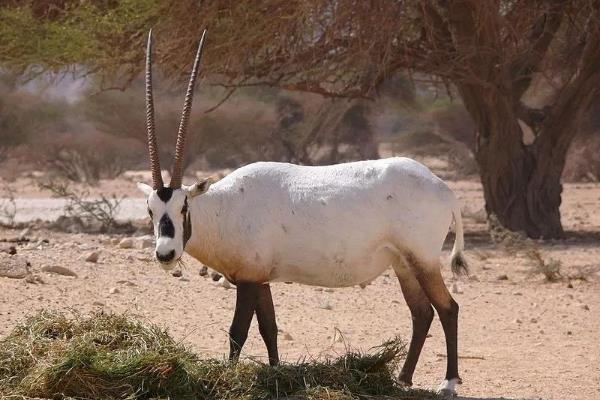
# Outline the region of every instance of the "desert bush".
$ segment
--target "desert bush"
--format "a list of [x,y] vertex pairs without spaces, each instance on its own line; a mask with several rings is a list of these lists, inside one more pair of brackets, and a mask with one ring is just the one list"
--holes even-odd
[[94,314],[87,316],[76,315],[69,317],[59,313],[44,311],[27,319],[0,342],[0,396],[23,396],[47,398],[62,398],[69,396],[81,399],[166,398],[189,399],[261,399],[284,398],[309,399],[341,399],[376,398],[380,396],[392,396],[397,399],[432,399],[436,397],[431,392],[401,389],[395,378],[395,368],[405,353],[404,346],[398,338],[385,343],[370,354],[349,351],[337,358],[321,361],[309,361],[272,367],[259,362],[240,362],[236,364],[214,359],[203,359],[192,353],[180,342],[174,340],[166,330],[125,315]]
[[13,187],[6,183],[5,183],[0,193],[0,225],[4,225],[10,227],[15,226],[17,211],[16,199],[15,198],[16,191]]
[[508,250],[523,250],[530,249],[533,245],[533,241],[527,237],[524,233],[511,231],[504,227],[500,222],[495,214],[490,214],[488,217],[488,230],[492,242]]
[[540,273],[544,276],[546,281],[551,282],[555,282],[560,280],[564,277],[561,272],[562,265],[561,261],[553,258],[545,259],[539,246],[536,242],[530,239],[523,233],[510,231],[502,226],[495,215],[493,214],[488,217],[488,225],[491,238],[494,243],[501,246],[506,250],[513,252],[520,251],[530,260],[533,266],[533,273]]
[[555,282],[561,280],[563,277],[561,270],[562,265],[561,261],[551,258],[546,261],[543,257],[539,248],[533,246],[526,251],[528,256],[534,263],[535,272],[539,272],[545,276],[546,281],[551,282]]
[[104,231],[110,231],[120,227],[115,218],[121,203],[125,196],[119,198],[115,195],[109,196],[102,194],[97,198],[93,198],[89,196],[89,192],[85,190],[79,191],[71,188],[68,182],[53,180],[39,180],[38,185],[41,189],[49,191],[55,196],[67,200],[64,210],[65,214],[68,216],[77,218],[88,224],[90,228],[94,228],[94,224],[99,225],[97,230]]
[[137,160],[143,158],[144,152],[143,144],[133,139],[112,137],[104,133],[91,131],[87,133],[52,135],[47,135],[37,148],[37,152],[41,154],[40,163],[49,173],[59,179],[95,185],[101,179],[114,179],[123,173],[127,168],[131,168],[137,165]]

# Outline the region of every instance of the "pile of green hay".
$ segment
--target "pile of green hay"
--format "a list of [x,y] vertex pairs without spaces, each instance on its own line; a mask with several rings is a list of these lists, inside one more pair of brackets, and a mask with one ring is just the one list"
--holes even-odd
[[396,366],[405,353],[403,344],[398,339],[385,343],[372,354],[362,354],[350,351],[336,359],[286,364],[276,367],[250,361],[234,364],[221,360],[199,358],[180,343],[175,341],[165,330],[124,315],[95,314],[87,316],[75,315],[68,317],[61,313],[45,311],[29,318],[0,342],[0,397],[6,396],[46,398],[113,399],[161,398],[180,399],[260,399],[283,398],[308,399],[352,399],[391,396],[402,399],[427,399],[436,397],[430,392],[401,389],[395,380]]

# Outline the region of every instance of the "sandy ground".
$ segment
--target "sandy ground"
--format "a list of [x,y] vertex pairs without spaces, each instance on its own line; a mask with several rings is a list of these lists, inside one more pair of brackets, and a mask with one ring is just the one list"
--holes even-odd
[[[537,244],[545,259],[560,259],[562,275],[585,275],[587,281],[576,279],[547,284],[524,252],[501,249],[491,243],[481,220],[482,196],[480,185],[476,182],[462,181],[449,183],[462,199],[467,231],[467,254],[471,263],[472,275],[457,282],[455,297],[461,307],[459,327],[460,370],[464,383],[459,389],[462,396],[471,399],[595,399],[600,398],[600,246],[600,184],[571,184],[564,186],[563,223],[569,232],[567,240]],[[213,284],[210,279],[198,276],[199,264],[188,258],[182,276],[177,278],[161,270],[151,259],[151,250],[125,249],[107,243],[108,236],[33,231],[29,235],[50,240],[48,244],[25,244],[18,247],[18,253],[31,261],[31,269],[44,283],[29,283],[23,279],[0,278],[0,335],[5,335],[26,315],[43,308],[68,309],[84,312],[99,310],[131,313],[169,328],[175,337],[188,343],[197,351],[210,356],[225,357],[228,349],[227,331],[233,312],[235,292]],[[342,352],[345,345],[366,350],[397,334],[409,339],[411,330],[410,315],[391,270],[366,288],[324,289],[293,284],[276,284],[272,287],[280,331],[280,352],[284,360],[292,361],[306,357],[322,357]],[[443,332],[436,317],[413,379],[417,387],[435,388],[444,375],[446,362]],[[245,349],[245,356],[265,359],[266,352],[254,322]],[[79,276],[71,277],[40,272],[44,265],[67,267]],[[83,257],[95,249],[101,253],[98,263],[85,262]],[[143,206],[144,199],[136,198],[135,187],[129,182],[128,194]],[[0,239],[14,237],[19,231],[0,230]],[[444,272],[448,286],[455,286],[447,267]],[[29,198],[39,198],[40,193],[30,193]],[[498,280],[503,273],[508,279]]]

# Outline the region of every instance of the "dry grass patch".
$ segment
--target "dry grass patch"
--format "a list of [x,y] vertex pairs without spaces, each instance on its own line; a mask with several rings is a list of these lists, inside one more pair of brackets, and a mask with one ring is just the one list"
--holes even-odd
[[369,354],[350,351],[335,359],[286,364],[274,368],[259,362],[247,361],[234,364],[221,360],[200,358],[170,336],[167,331],[154,325],[141,322],[127,315],[94,314],[87,316],[74,315],[70,316],[55,312],[40,312],[15,328],[10,335],[0,341],[0,396],[49,398],[110,399],[166,398],[175,399],[260,399],[283,398],[310,399],[354,399],[392,396],[397,399],[433,399],[436,395],[426,391],[407,390],[400,387],[395,378],[398,364],[405,354],[405,345],[398,339],[386,342]]

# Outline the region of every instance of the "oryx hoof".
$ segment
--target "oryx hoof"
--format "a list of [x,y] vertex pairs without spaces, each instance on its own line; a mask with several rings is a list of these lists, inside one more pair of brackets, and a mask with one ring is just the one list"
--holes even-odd
[[461,384],[462,382],[460,378],[454,378],[452,379],[447,379],[442,382],[438,388],[437,393],[441,398],[445,399],[449,399],[453,398],[457,396],[456,387],[457,384]]

